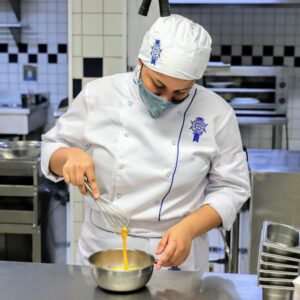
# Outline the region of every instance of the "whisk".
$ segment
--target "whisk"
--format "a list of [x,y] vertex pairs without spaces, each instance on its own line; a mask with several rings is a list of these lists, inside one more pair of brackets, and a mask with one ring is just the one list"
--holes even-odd
[[[96,199],[95,200],[96,206],[97,204],[98,209],[102,216],[106,225],[110,227],[114,232],[120,234],[123,227],[126,227],[129,231],[129,218],[128,214],[121,209],[103,196],[101,196]],[[87,190],[89,194],[93,197],[93,192],[87,180],[87,178],[84,178],[84,183]]]

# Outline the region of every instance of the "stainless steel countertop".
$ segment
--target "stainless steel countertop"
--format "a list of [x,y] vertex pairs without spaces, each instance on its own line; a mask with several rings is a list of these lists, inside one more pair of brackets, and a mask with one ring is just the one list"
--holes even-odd
[[184,299],[193,300],[199,299],[204,300],[262,300],[262,294],[261,289],[257,287],[255,275],[232,274],[206,273],[201,279],[201,274],[197,272],[177,271],[155,271],[151,279],[145,288],[133,293],[121,294],[106,292],[96,286],[92,278],[88,267],[84,267],[69,265],[41,264],[37,263],[8,262],[1,261],[0,264],[0,286],[1,294],[0,298],[4,300],[14,300],[18,299],[27,300],[90,300],[95,299],[112,300],[123,299],[134,300],[165,299],[180,300]]
[[265,149],[248,149],[248,157],[249,165],[251,173],[256,172],[262,172],[283,173],[300,173],[300,151],[273,150]]
[[28,107],[1,107],[0,110],[0,115],[29,115],[35,111],[40,109],[47,108],[49,105],[48,101],[47,101],[40,104],[32,105]]

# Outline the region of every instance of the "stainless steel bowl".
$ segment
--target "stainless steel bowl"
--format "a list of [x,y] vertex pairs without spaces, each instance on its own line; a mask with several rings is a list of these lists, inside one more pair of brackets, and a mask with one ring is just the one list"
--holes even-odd
[[293,295],[293,291],[291,290],[280,289],[274,288],[263,288],[263,299],[266,300],[291,300]]
[[267,230],[267,237],[271,242],[287,247],[297,247],[299,244],[299,232],[294,228],[290,226],[279,224],[269,224]]
[[4,142],[0,144],[0,156],[1,156],[5,159],[18,159],[31,158],[35,158],[39,156],[40,154],[40,150],[41,142],[37,141],[7,141],[9,142]]
[[118,292],[125,292],[137,290],[145,286],[152,276],[154,263],[154,257],[144,251],[127,249],[127,253],[129,266],[134,266],[138,268],[135,270],[113,270],[113,268],[123,267],[123,249],[109,249],[94,253],[89,258],[90,269],[95,282],[102,288],[106,290]]

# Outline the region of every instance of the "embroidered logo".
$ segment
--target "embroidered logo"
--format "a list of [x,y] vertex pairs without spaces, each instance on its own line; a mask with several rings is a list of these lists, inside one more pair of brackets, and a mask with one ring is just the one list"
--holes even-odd
[[191,129],[193,133],[193,142],[197,142],[198,143],[200,138],[204,132],[205,134],[206,132],[206,128],[208,125],[207,123],[206,125],[204,118],[198,117],[193,121],[191,121],[191,127],[188,129]]
[[155,65],[157,61],[160,56],[160,54],[162,50],[160,47],[160,40],[156,39],[152,47],[150,48],[152,49],[151,54],[151,64]]

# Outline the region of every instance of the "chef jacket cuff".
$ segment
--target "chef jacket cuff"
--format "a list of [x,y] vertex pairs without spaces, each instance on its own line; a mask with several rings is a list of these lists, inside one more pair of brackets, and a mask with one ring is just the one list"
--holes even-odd
[[215,209],[216,211],[220,216],[222,220],[222,225],[225,230],[230,230],[230,229],[236,218],[237,212],[231,198],[225,193],[218,192],[216,193],[212,193],[206,196],[204,201],[201,205],[201,206],[205,205],[209,205]]
[[66,144],[62,143],[56,143],[58,142],[53,143],[49,142],[44,142],[46,143],[42,143],[41,168],[42,172],[46,178],[54,182],[58,182],[64,179],[62,178],[64,177],[53,174],[49,169],[49,165],[50,159],[53,153],[60,148],[65,147],[70,147]]

